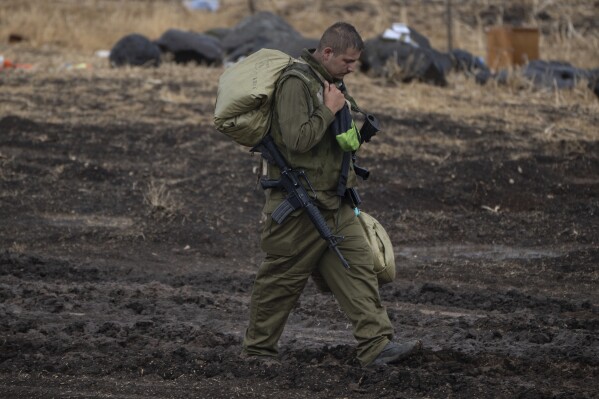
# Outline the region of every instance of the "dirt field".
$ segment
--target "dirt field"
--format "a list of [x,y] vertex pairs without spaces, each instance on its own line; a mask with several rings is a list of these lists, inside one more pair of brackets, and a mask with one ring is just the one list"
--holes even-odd
[[[363,370],[354,359],[354,340],[347,320],[331,297],[318,292],[311,281],[292,314],[280,343],[282,366],[272,367],[239,359],[253,279],[262,256],[258,245],[263,194],[256,183],[257,158],[216,132],[211,123],[216,84],[221,68],[167,65],[151,70],[114,70],[87,53],[22,45],[8,50],[35,64],[33,70],[0,70],[0,398],[453,398],[599,398],[599,107],[597,99],[585,88],[559,93],[528,88],[481,86],[455,75],[446,89],[419,84],[393,85],[361,75],[352,76],[347,84],[357,100],[380,118],[384,130],[363,149],[359,162],[371,171],[372,178],[360,185],[365,210],[384,223],[393,241],[398,267],[398,280],[382,288],[381,295],[400,340],[419,338],[424,342],[424,353],[399,365]],[[85,70],[71,67],[85,61]]]

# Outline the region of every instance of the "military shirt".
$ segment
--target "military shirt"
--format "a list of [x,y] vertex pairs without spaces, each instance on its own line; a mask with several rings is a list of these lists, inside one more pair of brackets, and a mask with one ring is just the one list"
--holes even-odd
[[[282,80],[275,94],[275,103],[271,133],[272,137],[291,167],[304,170],[315,192],[317,206],[326,209],[335,209],[339,207],[341,198],[336,195],[343,159],[343,153],[329,127],[336,116],[323,104],[323,87],[318,74],[331,83],[335,83],[328,73],[309,52],[305,51],[302,57],[317,73],[307,73],[308,81],[292,75]],[[286,193],[279,190],[267,190],[267,200],[263,211],[270,214],[285,197]],[[356,176],[350,164],[347,187],[353,187],[356,183]],[[278,168],[270,166],[268,174],[269,178],[279,178]],[[311,194],[310,187],[305,186],[306,190]]]

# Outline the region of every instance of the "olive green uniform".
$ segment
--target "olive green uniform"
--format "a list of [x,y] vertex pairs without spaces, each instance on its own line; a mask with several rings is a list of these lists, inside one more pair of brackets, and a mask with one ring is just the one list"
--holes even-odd
[[[323,103],[321,78],[333,81],[328,73],[306,50],[302,57],[317,73],[310,73],[305,65],[295,64],[283,76],[277,89],[271,134],[276,144],[291,166],[305,171],[316,193],[316,203],[334,234],[345,237],[338,247],[350,266],[347,270],[321,237],[305,212],[301,209],[293,212],[280,226],[270,216],[287,194],[279,190],[268,190],[264,212],[267,218],[262,234],[262,248],[266,256],[257,274],[251,298],[249,326],[246,331],[243,352],[248,355],[277,356],[277,344],[290,312],[295,305],[309,277],[316,271],[320,274],[352,323],[354,335],[358,342],[358,360],[363,364],[369,364],[393,337],[393,329],[386,312],[380,301],[377,279],[374,268],[372,251],[362,228],[349,201],[336,195],[343,157],[343,153],[329,129],[335,117]],[[356,176],[350,166],[347,187],[356,185]],[[269,167],[269,178],[278,178],[278,172],[276,167]]]

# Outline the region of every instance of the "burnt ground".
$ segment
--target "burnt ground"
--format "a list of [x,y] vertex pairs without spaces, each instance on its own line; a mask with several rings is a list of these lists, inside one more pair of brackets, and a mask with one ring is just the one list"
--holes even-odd
[[[101,71],[97,73],[3,74],[0,88],[4,110],[0,122],[0,397],[7,398],[190,398],[309,398],[599,398],[599,273],[599,141],[570,135],[568,140],[540,140],[537,127],[508,128],[498,116],[486,115],[474,124],[434,113],[378,114],[386,131],[375,138],[359,161],[371,169],[372,178],[361,185],[365,210],[384,223],[395,245],[399,279],[380,290],[399,339],[423,339],[423,353],[398,365],[364,370],[355,361],[351,328],[331,297],[318,292],[311,281],[292,314],[281,342],[281,366],[273,367],[238,359],[253,279],[261,257],[259,239],[262,192],[256,185],[257,158],[216,132],[210,124],[215,84],[202,85],[167,68],[165,72]],[[549,117],[559,110],[531,104],[531,112]],[[597,115],[583,113],[582,117],[599,123]]]

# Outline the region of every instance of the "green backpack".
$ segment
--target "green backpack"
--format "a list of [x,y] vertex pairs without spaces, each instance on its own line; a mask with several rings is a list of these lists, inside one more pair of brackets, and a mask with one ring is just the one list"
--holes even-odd
[[280,51],[271,49],[262,49],[227,68],[220,77],[218,87],[214,116],[214,123],[218,131],[226,135],[241,145],[252,147],[258,143],[267,133],[270,127],[272,111],[272,102],[277,82],[283,71],[292,63],[300,61]]

